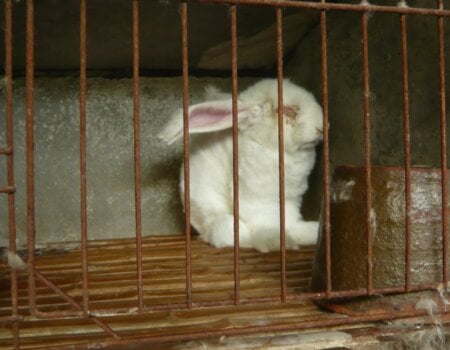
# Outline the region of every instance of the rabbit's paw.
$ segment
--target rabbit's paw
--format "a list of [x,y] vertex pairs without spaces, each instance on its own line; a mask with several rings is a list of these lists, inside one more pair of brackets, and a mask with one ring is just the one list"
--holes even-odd
[[[230,247],[234,247],[234,219],[233,215],[226,215],[221,216],[217,217],[212,223],[211,233],[210,238],[210,243],[217,248]],[[239,231],[240,247],[250,247],[249,231],[247,226],[241,219],[239,222]]]
[[287,241],[291,241],[294,246],[305,245],[312,245],[316,244],[318,236],[319,227],[319,223],[315,221],[298,221],[295,225],[291,225],[287,230]]
[[261,252],[266,252],[278,250],[280,249],[280,240],[279,227],[273,227],[270,225],[266,227],[260,227],[254,228],[253,233],[253,244],[252,246],[256,249]]

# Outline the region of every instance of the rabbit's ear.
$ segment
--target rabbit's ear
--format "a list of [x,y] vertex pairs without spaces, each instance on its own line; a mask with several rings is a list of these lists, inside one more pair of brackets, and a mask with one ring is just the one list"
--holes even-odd
[[[232,102],[231,98],[226,100],[219,100],[206,102],[191,106],[189,109],[189,129],[190,133],[202,133],[223,130],[232,127]],[[248,105],[238,101],[238,116],[239,120],[247,118],[250,114],[250,109]]]
[[[193,105],[189,109],[189,134],[212,132],[227,129],[232,127],[232,121],[233,117],[232,112],[232,99],[223,100],[211,101]],[[173,117],[172,120],[159,135],[160,138],[169,144],[173,143],[182,136],[183,130],[183,111],[179,110]],[[251,110],[249,106],[239,100],[238,105],[238,119],[240,120],[248,118],[251,114]]]

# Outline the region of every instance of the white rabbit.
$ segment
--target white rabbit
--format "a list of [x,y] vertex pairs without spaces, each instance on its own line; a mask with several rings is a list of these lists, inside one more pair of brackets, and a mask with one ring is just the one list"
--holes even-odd
[[[258,82],[238,95],[239,184],[239,235],[241,247],[252,247],[262,251],[278,250],[280,245],[278,124],[277,104],[278,100],[277,79],[266,79]],[[234,245],[232,142],[232,96],[209,86],[205,93],[210,101],[190,106],[189,110],[190,154],[190,195],[191,223],[199,233],[200,238],[216,247],[229,247]],[[309,245],[317,243],[318,223],[304,221],[300,213],[303,195],[308,187],[308,177],[314,165],[315,159],[315,146],[321,141],[323,127],[322,110],[311,93],[285,79],[283,83],[283,98],[285,161],[285,203],[286,247],[294,250],[300,245]],[[182,111],[178,110],[173,116],[159,136],[169,144],[182,137]],[[183,167],[180,185],[182,197],[184,201]]]

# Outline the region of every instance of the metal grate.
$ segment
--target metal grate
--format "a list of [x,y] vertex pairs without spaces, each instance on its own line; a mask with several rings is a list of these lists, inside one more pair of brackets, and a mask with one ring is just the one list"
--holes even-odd
[[[40,319],[82,318],[94,322],[112,338],[111,342],[127,342],[128,336],[110,326],[106,314],[117,316],[123,313],[135,315],[152,312],[158,309],[194,309],[199,307],[253,304],[264,302],[283,303],[341,297],[351,297],[400,292],[418,291],[437,287],[437,285],[411,285],[411,155],[409,101],[407,15],[436,16],[439,45],[439,66],[441,138],[442,236],[442,282],[445,287],[448,283],[447,189],[446,118],[444,36],[444,17],[450,17],[450,10],[444,10],[443,0],[438,0],[436,9],[408,7],[405,1],[397,6],[380,6],[367,3],[354,4],[283,0],[203,0],[181,1],[183,101],[184,137],[184,183],[189,184],[189,126],[188,11],[190,2],[229,4],[231,49],[230,53],[233,105],[233,160],[234,230],[235,244],[232,257],[233,289],[228,299],[196,302],[193,292],[193,278],[196,260],[192,255],[199,243],[191,238],[190,224],[189,185],[185,191],[185,234],[183,252],[184,256],[182,268],[185,272],[184,302],[150,305],[146,302],[144,285],[146,240],[142,237],[141,210],[141,156],[139,90],[139,0],[132,0],[133,6],[134,153],[135,207],[135,241],[132,245],[135,255],[136,294],[135,307],[93,309],[89,291],[92,283],[88,269],[94,244],[88,243],[87,211],[86,120],[87,71],[86,64],[86,0],[80,0],[80,191],[81,249],[74,257],[81,263],[81,300],[73,297],[44,273],[36,256],[35,232],[34,131],[34,0],[27,0],[26,25],[26,120],[27,228],[28,246],[26,268],[28,272],[28,308],[31,315]],[[278,105],[283,107],[283,8],[312,9],[320,12],[322,104],[324,114],[323,159],[324,208],[323,227],[325,237],[326,287],[322,292],[299,291],[289,285],[289,264],[295,256],[287,252],[285,246],[284,168],[284,153],[283,112],[282,107],[278,109],[280,227],[279,282],[279,292],[268,296],[243,297],[242,275],[246,272],[242,262],[246,255],[239,247],[239,207],[237,103],[238,79],[237,44],[237,7],[242,4],[273,7],[277,29],[276,44],[277,52]],[[368,17],[370,12],[398,14],[401,37],[401,44],[404,130],[406,227],[405,286],[374,289],[372,271],[373,259],[372,244],[367,244],[367,286],[362,289],[339,291],[333,290],[331,281],[330,198],[330,148],[328,127],[327,16],[328,11],[351,11],[360,13],[363,63],[363,97],[365,154],[366,226],[367,242],[372,242],[370,209],[372,205],[371,170],[369,51],[368,42]],[[7,158],[7,185],[0,187],[0,193],[8,196],[9,220],[9,252],[16,254],[15,197],[13,134],[12,0],[5,1],[6,147],[0,149],[0,155]],[[419,310],[397,312],[388,311],[384,313],[346,317],[322,317],[290,324],[236,327],[208,332],[209,336],[224,334],[236,335],[262,331],[273,331],[347,324],[420,315],[425,313]],[[17,269],[11,268],[9,277],[10,285],[10,315],[1,316],[0,321],[11,324],[14,348],[20,348],[19,329],[24,316],[19,309],[18,281],[24,282]],[[40,309],[37,302],[37,284],[44,285],[58,295],[71,308],[62,310]],[[152,336],[151,341],[162,341],[199,338],[207,333],[201,327],[186,334]]]

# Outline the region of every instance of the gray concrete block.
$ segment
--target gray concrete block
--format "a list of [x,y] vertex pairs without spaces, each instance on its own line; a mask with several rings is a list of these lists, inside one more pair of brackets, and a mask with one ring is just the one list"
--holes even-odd
[[[89,239],[101,239],[134,236],[134,174],[133,151],[133,88],[131,79],[114,80],[94,78],[88,80],[87,105],[87,153],[88,231]],[[35,173],[36,227],[38,243],[80,240],[80,223],[79,99],[79,83],[77,78],[38,78],[35,85]],[[183,212],[178,191],[178,183],[182,154],[181,142],[168,146],[159,141],[156,136],[172,112],[182,106],[181,78],[141,78],[140,87],[142,190],[142,222],[144,235],[165,234],[180,234],[183,229]],[[26,212],[25,115],[26,111],[24,81],[20,79],[14,82],[15,172],[17,190],[16,209],[18,242],[25,243],[26,227]],[[200,101],[204,88],[209,82],[229,90],[229,79],[200,79],[190,78],[191,99],[193,103]],[[6,245],[8,235],[7,224],[6,197],[1,196],[0,229],[1,245]],[[0,165],[0,178],[5,183],[6,163],[4,159]],[[0,112],[4,115],[4,98],[2,89]],[[243,88],[251,79],[243,79],[239,82]],[[5,144],[5,135],[2,128],[0,144]]]

